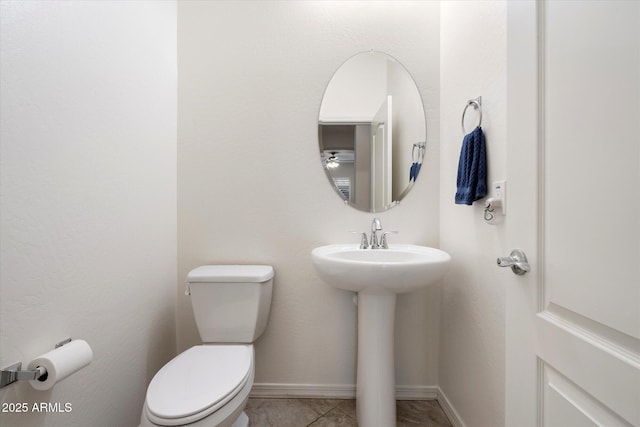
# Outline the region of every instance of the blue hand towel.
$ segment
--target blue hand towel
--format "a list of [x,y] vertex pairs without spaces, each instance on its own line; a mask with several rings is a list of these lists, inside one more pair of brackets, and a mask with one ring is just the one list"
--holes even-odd
[[487,195],[487,187],[486,183],[487,171],[486,150],[484,133],[479,125],[471,132],[464,137],[460,154],[457,177],[457,191],[455,197],[455,203],[469,205]]
[[421,163],[415,162],[413,162],[410,168],[410,182],[413,181],[415,182],[421,167]]

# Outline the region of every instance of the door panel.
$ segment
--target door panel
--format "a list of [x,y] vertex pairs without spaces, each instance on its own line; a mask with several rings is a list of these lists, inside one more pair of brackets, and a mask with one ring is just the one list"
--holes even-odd
[[544,426],[549,427],[574,427],[609,426],[632,427],[630,424],[609,409],[559,372],[548,365],[542,365],[544,376],[543,390],[544,400],[543,404],[544,410]]
[[551,309],[539,313],[536,327],[537,333],[537,356],[546,365],[552,366],[603,405],[620,414],[621,418],[631,420],[638,418],[638,390],[640,386],[640,369],[631,352],[627,353],[620,347],[615,345],[588,329],[584,329],[567,318],[556,315]]
[[543,92],[544,130],[545,233],[544,237],[546,304],[554,303],[636,338],[640,338],[640,197],[640,138],[636,130],[639,122],[640,63],[638,2],[585,2],[547,1],[544,6],[544,85]]

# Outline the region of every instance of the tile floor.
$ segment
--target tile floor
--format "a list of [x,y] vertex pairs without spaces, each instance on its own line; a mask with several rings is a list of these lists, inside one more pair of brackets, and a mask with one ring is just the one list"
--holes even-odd
[[[249,427],[358,427],[356,417],[355,400],[319,399],[282,399],[250,398],[245,409],[250,421]],[[396,411],[397,415],[397,427],[453,427],[436,400],[428,400],[426,401],[397,401]]]

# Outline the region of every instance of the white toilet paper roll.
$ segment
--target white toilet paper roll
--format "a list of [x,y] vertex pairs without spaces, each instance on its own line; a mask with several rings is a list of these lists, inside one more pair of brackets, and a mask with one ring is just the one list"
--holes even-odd
[[40,390],[47,390],[51,388],[58,382],[88,365],[92,361],[93,353],[91,348],[87,342],[83,340],[72,340],[72,341],[58,348],[48,352],[32,360],[28,366],[28,370],[33,370],[39,366],[44,367],[47,373],[39,379],[29,381],[33,388]]

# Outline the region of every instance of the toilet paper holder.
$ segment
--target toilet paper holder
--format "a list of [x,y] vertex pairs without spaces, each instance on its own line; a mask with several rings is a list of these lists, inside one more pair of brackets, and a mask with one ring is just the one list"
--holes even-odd
[[[22,366],[22,362],[18,362],[1,369],[0,372],[0,388],[3,388],[19,380],[37,380],[42,378],[46,379],[47,371],[44,367],[39,366],[35,369],[25,371],[21,370]],[[54,345],[56,349],[71,342],[72,338],[68,338]]]

